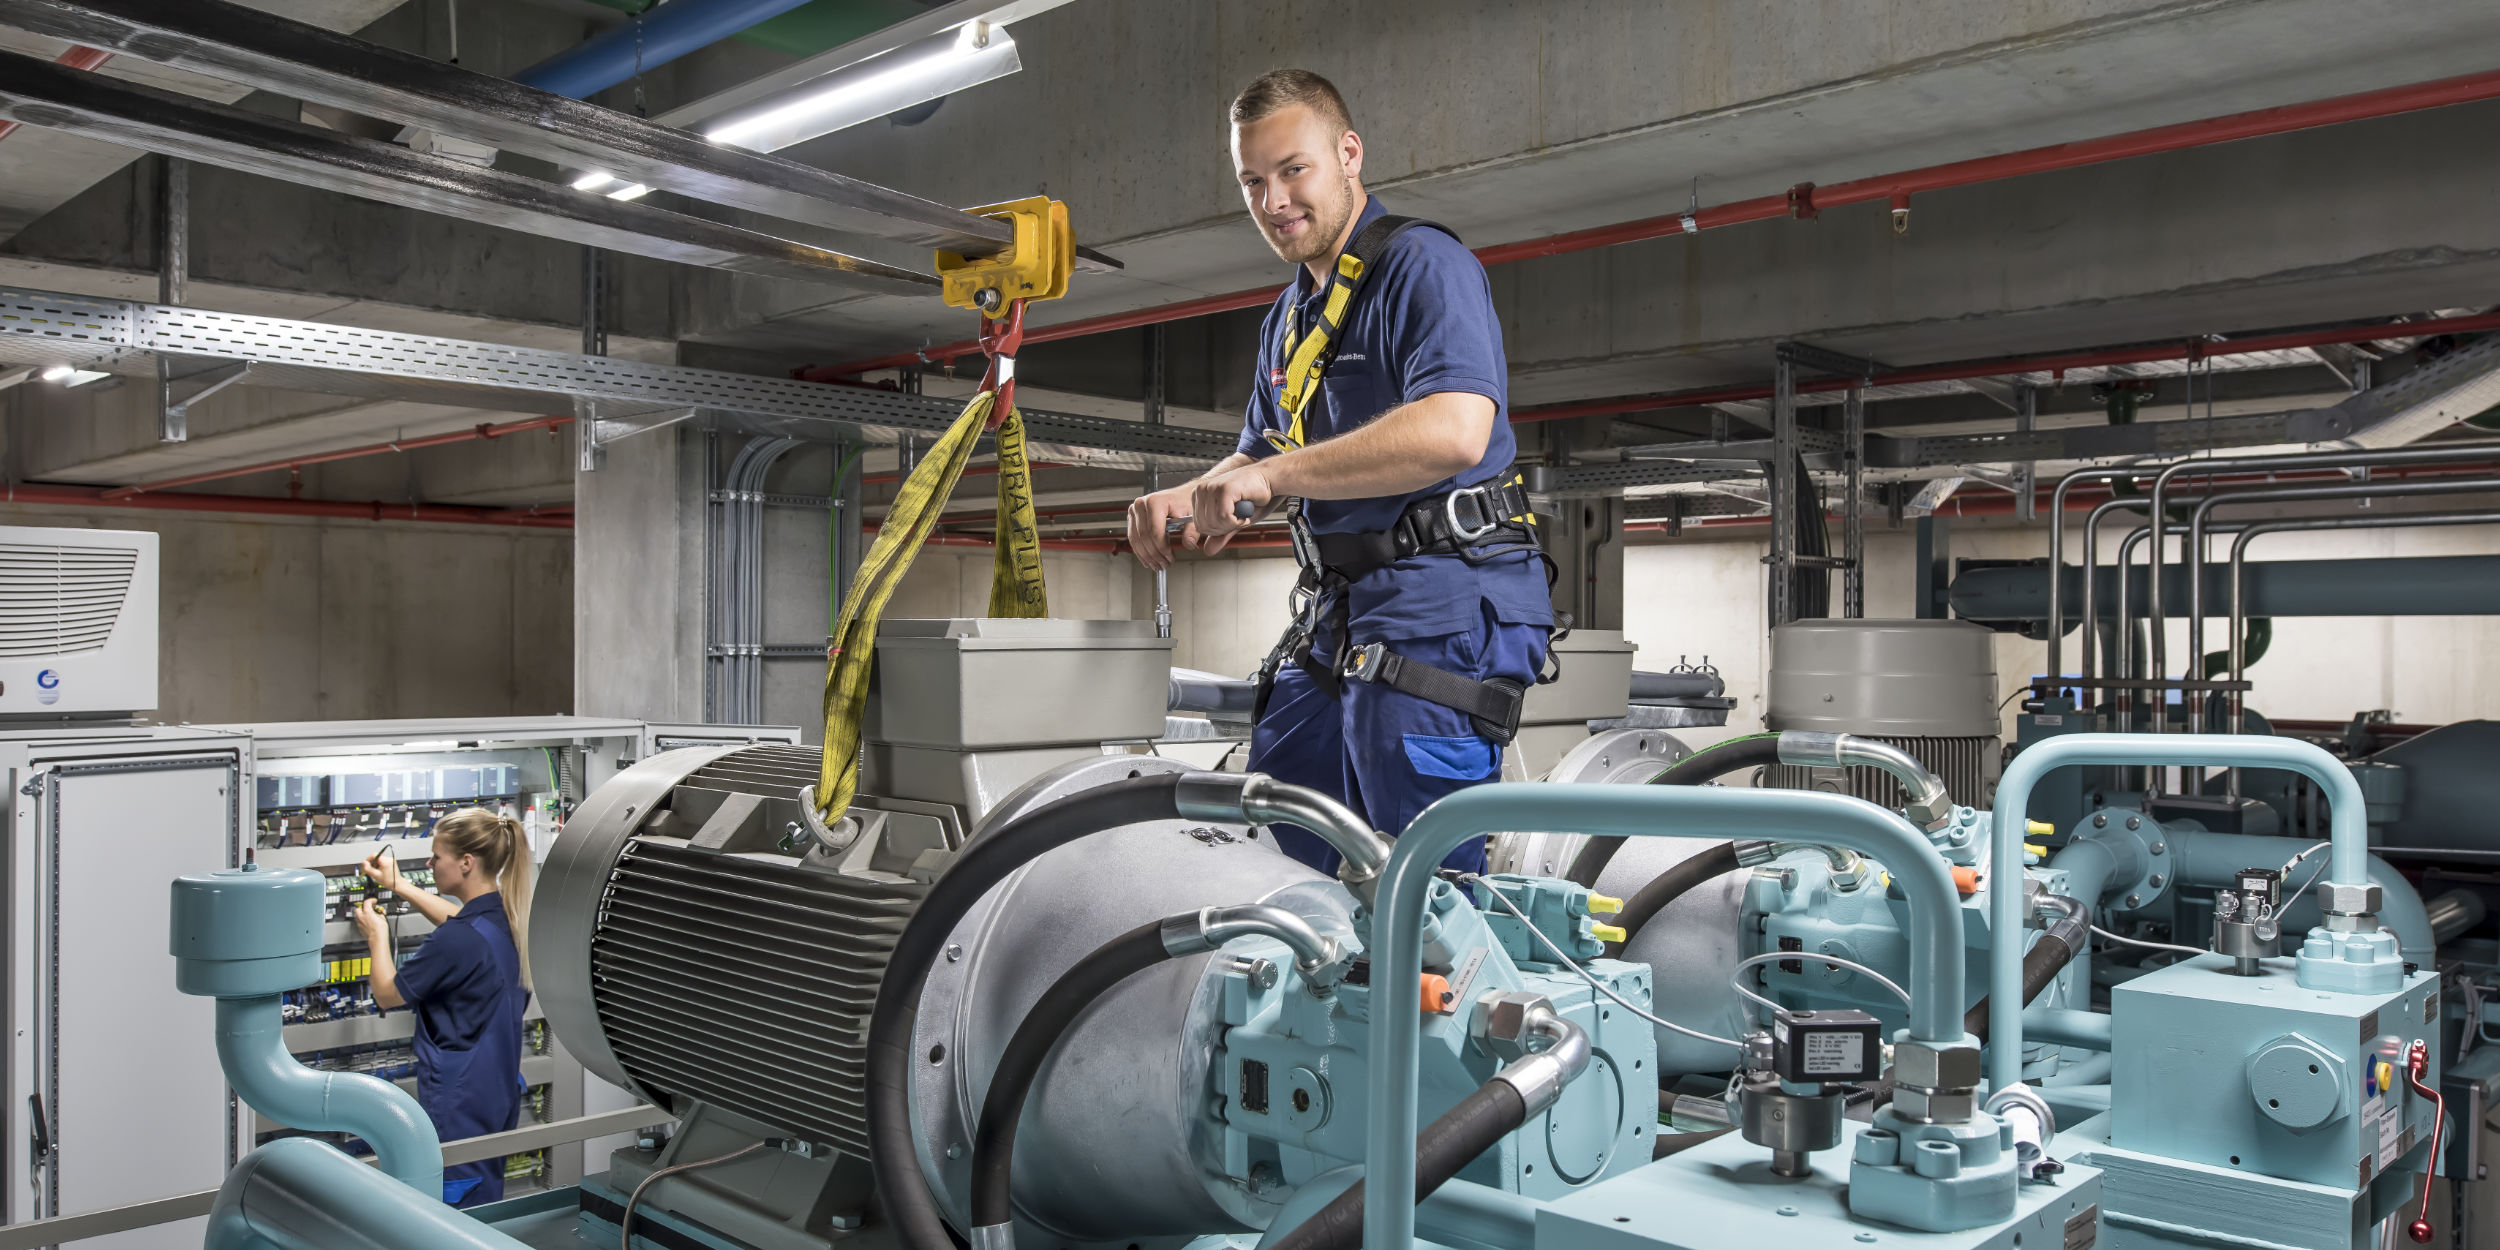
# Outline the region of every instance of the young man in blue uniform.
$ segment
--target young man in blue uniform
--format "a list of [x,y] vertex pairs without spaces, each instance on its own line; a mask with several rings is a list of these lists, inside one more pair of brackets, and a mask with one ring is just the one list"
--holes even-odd
[[[1516,728],[1518,696],[1541,675],[1554,622],[1546,562],[1512,465],[1516,447],[1507,419],[1505,354],[1484,268],[1456,238],[1437,225],[1392,217],[1362,186],[1363,144],[1335,87],[1309,71],[1277,70],[1258,78],[1231,104],[1232,150],[1244,200],[1265,241],[1298,271],[1263,323],[1257,371],[1237,452],[1194,481],[1137,499],[1129,511],[1129,541],[1147,568],[1168,567],[1167,522],[1186,519],[1178,544],[1211,553],[1287,499],[1303,573],[1294,628],[1262,674],[1266,689],[1248,768],[1336,795],[1393,836],[1440,796],[1497,778],[1501,746]],[[1314,835],[1286,826],[1276,836],[1288,854],[1333,872],[1338,857]],[[1475,872],[1486,862],[1480,839],[1451,854],[1444,867]]]

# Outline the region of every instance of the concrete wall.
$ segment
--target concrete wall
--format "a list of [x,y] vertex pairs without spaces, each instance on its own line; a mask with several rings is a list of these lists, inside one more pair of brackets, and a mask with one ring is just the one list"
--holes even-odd
[[152,718],[167,723],[562,714],[572,709],[572,542],[567,532],[499,528],[0,505],[0,524],[153,531],[160,535],[160,699]]

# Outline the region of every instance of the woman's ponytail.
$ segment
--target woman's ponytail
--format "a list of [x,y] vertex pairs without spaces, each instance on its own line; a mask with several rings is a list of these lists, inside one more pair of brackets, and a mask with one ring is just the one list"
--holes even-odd
[[521,984],[525,987],[532,985],[529,972],[528,910],[534,878],[534,861],[522,822],[480,806],[451,812],[437,820],[432,833],[455,854],[475,856],[482,870],[495,879],[519,960]]
[[532,988],[529,959],[528,915],[534,884],[534,860],[522,821],[504,815],[500,820],[507,848],[506,858],[497,875],[499,888],[520,963],[520,981],[524,988]]

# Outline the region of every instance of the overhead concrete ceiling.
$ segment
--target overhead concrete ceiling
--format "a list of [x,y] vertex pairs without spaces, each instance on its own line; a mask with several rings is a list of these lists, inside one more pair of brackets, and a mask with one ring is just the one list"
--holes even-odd
[[[5,242],[29,224],[135,159],[138,151],[39,127],[22,127],[0,142],[0,242]],[[404,0],[238,0],[248,6],[337,31],[356,31],[400,5]],[[244,97],[248,89],[130,58],[115,57],[93,72],[229,104]],[[52,60],[69,48],[69,44],[0,26],[0,50]]]
[[[2179,0],[2094,6],[2098,15],[2013,37],[1960,42],[1939,27],[1966,19],[1974,31],[2018,24],[1997,6],[1674,5],[1647,21],[1626,8],[1611,42],[1592,13],[1550,12],[1547,31],[1467,5],[1444,23],[1497,44],[1436,76],[1393,61],[1376,69],[1402,88],[1427,84],[1420,100],[1356,101],[1372,149],[1370,186],[1399,212],[1434,217],[1478,247],[1672,213],[1685,207],[1695,179],[1704,206],[1778,192],[1799,181],[1833,182],[2487,70],[2500,49],[2500,7],[2483,0]],[[1073,150],[1065,130],[1074,122],[1037,106],[1073,89],[1005,82],[958,98],[916,137],[949,152],[980,143],[999,155],[970,165],[965,187],[997,183],[1002,168],[1102,174],[1049,189],[1075,205],[1081,236],[1124,259],[1125,273],[1080,276],[1068,297],[1033,312],[1042,325],[1275,284],[1288,275],[1246,221],[1227,178],[1180,198],[1143,186],[1132,198],[1161,202],[1170,221],[1142,221],[1121,191],[1153,177],[1158,156],[1172,176],[1202,177],[1206,162],[1175,143],[1161,109],[1162,142],[1140,160],[1111,157],[1136,122]],[[866,356],[961,338],[961,316],[930,302],[876,296],[832,298],[750,284],[731,315],[696,337],[789,352],[847,344]],[[1549,144],[1537,136],[1602,109],[1588,101],[1672,103],[1697,93],[1692,81],[1742,75],[1782,38],[1870,46],[1856,71],[1716,107],[1659,117]],[[1017,29],[1029,70],[1111,38],[1103,5],[1072,5]],[[878,178],[902,171],[889,136],[868,136],[801,151],[847,172]],[[1312,55],[1312,44],[1259,28],[1248,51],[1225,50],[1226,68]],[[1390,35],[1361,28],[1397,16],[1356,14],[1342,38],[1366,50],[1410,40],[1428,54],[1441,48],[1426,31]],[[1590,375],[1588,394],[1670,381],[1676,371],[1644,367]],[[1696,63],[1702,48],[1661,47],[1662,30],[1702,26],[1730,65]],[[1537,132],[1508,151],[1449,156],[1471,146],[1451,136],[1516,133],[1528,117]],[[1937,333],[1890,344],[1915,358],[1957,354],[1954,334]],[[905,189],[947,199],[957,174],[914,163],[924,180]],[[2072,332],[2127,338],[2127,315],[2111,314]],[[2357,296],[2384,303],[2411,277],[2358,284]],[[2032,337],[2061,345],[2102,341],[2043,324]],[[2158,235],[2162,202],[2144,201],[2136,233]],[[1936,50],[1888,64],[1883,48],[1912,45]],[[1574,397],[1575,386],[1535,387],[1535,401]],[[1108,218],[1131,227],[1110,236],[1084,227]],[[1939,192],[1917,218],[1945,223]],[[1210,119],[1205,144],[1218,146],[1221,130]]]

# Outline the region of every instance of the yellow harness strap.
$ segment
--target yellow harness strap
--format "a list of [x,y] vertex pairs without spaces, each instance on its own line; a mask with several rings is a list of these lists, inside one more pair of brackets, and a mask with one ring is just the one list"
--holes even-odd
[[[996,393],[981,391],[903,483],[844,600],[829,650],[824,702],[824,755],[815,795],[825,824],[841,819],[857,794],[861,729],[872,668],[874,639],[882,611],[935,527],[984,430]],[[989,617],[1045,617],[1048,613],[1031,481],[1020,414],[1011,409],[996,433],[998,524]]]
[[1289,422],[1287,430],[1264,432],[1264,439],[1278,452],[1292,451],[1305,445],[1304,413],[1328,364],[1336,335],[1342,330],[1347,311],[1360,288],[1367,266],[1350,250],[1339,254],[1334,274],[1317,323],[1305,333],[1289,329],[1284,346],[1287,362],[1280,400]]

